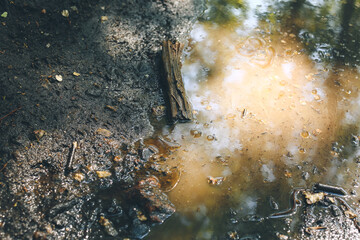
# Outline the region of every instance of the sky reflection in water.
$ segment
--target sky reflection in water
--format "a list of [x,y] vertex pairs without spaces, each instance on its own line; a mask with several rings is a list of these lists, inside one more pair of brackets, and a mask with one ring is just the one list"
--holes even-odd
[[[172,153],[169,163],[180,167],[182,176],[178,185],[169,195],[178,210],[177,220],[171,220],[166,229],[182,229],[182,233],[208,240],[218,229],[227,229],[224,214],[230,207],[241,215],[257,214],[264,216],[273,211],[267,203],[270,196],[286,209],[291,189],[298,187],[310,187],[315,182],[334,184],[350,189],[358,172],[349,170],[355,167],[354,160],[360,153],[350,142],[359,135],[358,126],[360,118],[360,105],[358,71],[358,54],[349,43],[357,42],[354,31],[343,26],[356,27],[356,22],[342,14],[346,6],[336,1],[260,1],[236,1],[215,0],[210,1],[202,19],[195,23],[184,55],[183,72],[184,84],[196,118],[193,123],[177,124],[174,129],[167,127],[163,128],[163,135],[180,144],[181,148]],[[209,184],[208,177],[219,177],[224,181],[219,185]],[[355,5],[354,16],[358,14],[358,9]],[[162,228],[163,237],[167,230]]]

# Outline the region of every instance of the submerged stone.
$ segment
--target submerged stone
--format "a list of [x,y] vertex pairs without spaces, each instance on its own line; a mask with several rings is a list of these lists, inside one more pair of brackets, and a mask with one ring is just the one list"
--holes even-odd
[[166,194],[163,193],[159,180],[153,176],[149,176],[144,179],[140,180],[136,186],[133,189],[132,187],[130,196],[134,199],[138,200],[140,205],[144,208],[145,214],[151,222],[156,223],[162,223],[175,212],[175,208],[168,198]]

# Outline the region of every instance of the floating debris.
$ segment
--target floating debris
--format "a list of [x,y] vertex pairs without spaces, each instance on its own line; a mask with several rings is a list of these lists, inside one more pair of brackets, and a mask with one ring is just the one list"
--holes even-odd
[[8,16],[8,12],[3,12],[1,15],[1,17],[6,18]]
[[245,109],[247,108],[243,109],[242,113],[241,118],[245,118],[247,114],[247,109]]
[[322,131],[319,129],[317,129],[312,132],[314,136],[318,136]]
[[322,200],[323,200],[326,195],[327,194],[323,192],[317,193],[312,193],[307,191],[303,191],[303,195],[305,196],[307,204],[311,205],[316,203]]
[[216,138],[212,135],[208,135],[207,138],[208,141],[212,141]]
[[77,72],[73,72],[73,75],[76,76],[80,76],[81,74]]
[[217,162],[223,164],[221,165],[227,166],[228,164],[228,162],[230,158],[230,156],[222,157],[224,156],[217,156],[216,159]]
[[224,177],[214,177],[211,176],[207,177],[207,182],[211,185],[221,185],[225,179]]
[[99,178],[103,178],[110,177],[112,175],[111,172],[107,171],[96,171],[96,173]]
[[321,99],[319,95],[315,94],[317,95],[314,95],[314,99],[317,101],[319,101]]
[[299,153],[303,153],[302,154],[306,153],[306,150],[304,148],[300,148],[298,149]]
[[307,138],[309,137],[309,135],[308,131],[302,131],[300,135],[302,136],[300,137]]
[[201,132],[197,130],[191,130],[190,133],[194,138],[198,138],[202,136],[202,132]]
[[226,117],[226,119],[231,120],[236,118],[236,115],[234,114],[227,114]]
[[279,205],[278,204],[274,199],[273,197],[270,197],[269,201],[270,205],[271,208],[275,210],[278,210],[279,209]]

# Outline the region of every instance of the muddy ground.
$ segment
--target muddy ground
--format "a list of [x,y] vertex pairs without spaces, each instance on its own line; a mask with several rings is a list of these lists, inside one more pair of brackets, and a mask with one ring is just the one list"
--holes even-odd
[[[141,141],[153,135],[157,125],[164,125],[164,118],[155,118],[154,113],[162,115],[162,108],[165,104],[162,88],[161,57],[161,42],[166,39],[176,39],[185,42],[192,25],[204,9],[203,1],[197,0],[168,1],[164,0],[128,0],[120,1],[110,0],[90,1],[0,0],[0,14],[7,12],[7,16],[0,17],[0,219],[0,239],[139,239],[147,235],[153,226],[161,223],[174,213],[175,208],[163,192],[157,179],[136,173],[148,160],[152,152]],[[299,231],[303,239],[356,239],[360,235],[353,221],[335,207],[326,206],[318,208],[309,207],[303,216]],[[229,232],[224,232],[222,239],[241,239],[242,233],[232,234],[235,227],[229,224]],[[305,232],[306,228],[325,224],[328,229],[316,231],[311,235]],[[284,223],[283,231],[290,234],[293,229],[288,218],[280,220]],[[274,229],[268,224],[270,235],[280,239],[283,235],[273,235],[280,229]],[[245,239],[259,239],[254,235]],[[257,223],[251,223],[255,229]]]
[[[138,184],[132,172],[140,167],[146,159],[141,143],[133,144],[138,140],[151,136],[154,130],[151,120],[153,107],[164,105],[161,83],[161,42],[166,39],[185,39],[192,23],[202,11],[201,1],[162,1],[158,0],[118,1],[105,0],[97,1],[48,1],[0,0],[0,11],[9,13],[0,19],[0,118],[0,177],[1,181],[0,190],[0,239],[101,239],[109,237],[121,237],[140,238],[148,233],[151,226],[162,221],[172,214],[174,208],[152,178]],[[144,188],[156,194],[157,199],[149,199]],[[73,148],[73,142],[78,143],[71,163],[69,162]],[[144,201],[151,206],[151,210],[146,211]]]

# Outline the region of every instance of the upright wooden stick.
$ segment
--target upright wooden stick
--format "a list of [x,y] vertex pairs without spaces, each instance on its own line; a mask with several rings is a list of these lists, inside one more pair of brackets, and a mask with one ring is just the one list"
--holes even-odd
[[162,57],[164,68],[166,81],[165,81],[167,96],[169,101],[170,109],[170,116],[173,122],[180,121],[190,121],[192,118],[192,112],[191,107],[187,99],[181,74],[181,64],[180,59],[183,49],[183,45],[176,41],[174,42],[168,40],[163,42]]

